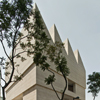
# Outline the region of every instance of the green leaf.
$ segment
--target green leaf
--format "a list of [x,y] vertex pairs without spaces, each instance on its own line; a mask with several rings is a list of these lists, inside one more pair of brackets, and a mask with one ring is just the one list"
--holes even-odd
[[24,62],[26,59],[23,57],[21,57],[21,61]]
[[11,62],[5,62],[5,63],[7,67],[10,63]]
[[48,78],[45,78],[45,82],[48,86],[49,85],[52,83],[56,80],[54,75],[49,75]]
[[15,75],[14,76],[15,81],[19,81],[23,78],[21,76]]
[[3,74],[5,74],[5,76],[11,75],[9,74],[11,73],[7,71]]

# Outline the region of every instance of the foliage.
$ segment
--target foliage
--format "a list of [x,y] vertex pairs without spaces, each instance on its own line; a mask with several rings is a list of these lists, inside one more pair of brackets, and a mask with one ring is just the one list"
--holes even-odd
[[[65,57],[63,56],[62,51],[64,47],[63,48],[63,43],[56,42],[52,45],[48,44],[46,48],[43,49],[46,49],[42,52],[40,54],[40,51],[38,55],[38,49],[41,47],[38,47],[35,52],[37,54],[35,58],[34,57],[34,63],[35,61],[36,65],[40,66],[40,68],[44,71],[46,70],[50,72],[51,73],[46,79],[45,77],[45,82],[47,85],[51,85],[59,100],[63,100],[64,99],[64,95],[67,87],[67,78],[66,78],[69,74],[69,68],[67,66],[67,62]],[[54,63],[54,66],[52,66],[53,67],[55,67],[55,70],[63,76],[65,82],[65,86],[63,91],[62,89],[62,94],[61,99],[59,96],[53,85],[53,81],[54,83],[56,79],[54,71],[50,70],[51,68],[51,66],[49,63],[48,60],[49,59],[51,63]],[[37,59],[36,59],[37,57],[39,58]],[[45,55],[44,53],[45,50]],[[39,55],[39,57],[37,56]]]
[[87,84],[89,85],[88,88],[89,89],[88,92],[91,92],[94,98],[94,100],[95,100],[95,98],[100,91],[100,73],[98,72],[93,72],[92,74],[88,76],[88,80]]
[[[64,57],[62,53],[63,45],[62,43],[56,42],[51,45],[50,42],[51,41],[48,37],[45,32],[45,28],[39,12],[40,11],[34,10],[36,11],[32,10],[32,0],[1,0],[0,3],[0,13],[1,11],[0,18],[0,42],[2,46],[6,56],[8,60],[7,61],[4,57],[0,57],[0,64],[2,67],[2,68],[6,70],[5,75],[6,76],[8,77],[8,81],[6,81],[1,75],[1,80],[5,83],[3,87],[2,85],[3,95],[3,100],[5,100],[5,88],[12,82],[20,81],[22,79],[23,75],[17,71],[19,75],[14,75],[14,73],[16,69],[16,67],[19,67],[19,65],[17,61],[14,59],[20,59],[23,63],[26,59],[23,55],[23,53],[26,53],[26,55],[33,58],[33,62],[38,66],[44,71],[46,70],[50,72],[51,74],[47,77],[45,78],[45,82],[47,85],[51,85],[57,96],[59,100],[63,100],[65,91],[67,87],[67,81],[66,76],[68,76],[69,72],[69,70],[67,66],[67,62],[65,57]],[[50,70],[51,65],[50,64],[48,61],[48,59],[53,63],[55,68],[58,73],[62,74],[63,77],[65,81],[65,87],[63,91],[62,90],[62,94],[61,99],[58,95],[58,94],[53,85],[53,81],[54,83],[56,79],[55,74],[52,70]],[[7,53],[6,46],[5,48],[4,41],[6,41],[8,48],[11,49],[11,53],[9,56]],[[24,27],[23,28],[27,34],[23,32],[20,31],[22,27]],[[18,48],[18,47],[22,48],[20,52],[16,52]],[[11,72],[7,71],[10,67],[11,68]],[[26,38],[26,42],[22,41]],[[35,43],[31,41],[35,40]],[[30,20],[31,17],[31,22]],[[14,76],[14,81],[13,79]]]
[[[24,44],[21,39],[28,38],[28,35],[30,36],[30,34],[28,34],[26,37],[23,32],[22,34],[20,31],[21,27],[25,26],[24,25],[29,23],[27,19],[29,18],[29,16],[33,14],[32,11],[32,0],[1,0],[0,3],[0,42],[3,48],[5,54],[8,60],[7,61],[4,57],[0,57],[0,66],[1,64],[2,68],[8,70],[6,69],[11,68],[11,72],[6,71],[5,74],[5,76],[8,76],[8,81],[5,80],[2,76],[1,74],[1,80],[4,81],[5,84],[2,86],[3,100],[5,100],[5,89],[10,83],[14,81],[14,82],[20,80],[21,78],[20,74],[19,76],[16,75],[14,80],[12,80],[13,78],[14,73],[15,69],[16,66],[20,66],[15,62],[15,58],[20,58],[22,62],[23,61],[27,60],[22,56],[21,55],[22,53],[27,52],[27,54],[30,52],[28,52],[30,49],[28,43]],[[6,42],[9,49],[11,49],[11,52],[10,57],[7,53],[7,50],[5,46],[4,42]],[[18,45],[22,48],[22,52],[20,52],[16,54],[16,50]]]

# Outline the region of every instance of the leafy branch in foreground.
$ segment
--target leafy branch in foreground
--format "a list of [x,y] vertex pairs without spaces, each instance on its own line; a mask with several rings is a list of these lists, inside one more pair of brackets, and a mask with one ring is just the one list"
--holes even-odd
[[[33,58],[33,62],[38,66],[44,71],[46,70],[50,72],[52,74],[45,78],[45,81],[48,86],[50,84],[55,92],[59,100],[63,100],[64,98],[65,91],[67,87],[67,81],[66,76],[68,76],[69,72],[69,70],[67,66],[67,62],[65,57],[62,54],[63,44],[58,42],[55,42],[52,46],[50,43],[51,40],[48,37],[45,32],[45,28],[39,12],[40,11],[33,11],[32,8],[32,0],[1,0],[0,3],[0,13],[1,11],[0,18],[0,42],[4,51],[5,54],[8,60],[7,61],[4,57],[0,57],[0,64],[2,67],[2,68],[6,70],[5,75],[7,78],[8,76],[8,80],[6,80],[1,76],[1,80],[4,81],[5,84],[2,86],[2,90],[3,100],[5,100],[5,88],[12,82],[20,81],[23,76],[21,73],[20,74],[16,68],[20,67],[19,66],[18,61],[17,63],[16,59],[20,59],[23,63],[26,59],[27,60],[23,55],[25,52],[26,54],[26,55]],[[56,79],[55,74],[50,68],[51,67],[49,62],[47,60],[49,59],[53,64],[54,62],[55,66],[53,66],[58,73],[62,74],[63,77],[65,81],[65,86],[63,92],[62,90],[62,94],[61,99],[59,96],[53,85]],[[12,54],[8,55],[7,50],[4,44],[4,41],[6,41],[8,48],[11,49],[11,53]],[[14,75],[16,69],[19,75]],[[20,32],[20,29],[23,27],[24,32]],[[20,50],[17,49],[21,48],[20,49]],[[9,71],[10,68],[10,73]],[[13,79],[14,76],[14,81]]]
[[88,75],[88,80],[87,84],[89,85],[88,88],[88,92],[91,92],[94,98],[92,99],[95,100],[95,98],[100,91],[100,73],[98,72],[94,72],[90,75]]
[[[48,43],[47,47],[43,49],[41,53],[41,48],[40,50],[41,47],[36,48],[35,53],[34,61],[38,67],[39,66],[44,72],[46,70],[50,72],[52,74],[50,75],[46,78],[45,77],[45,82],[47,85],[51,85],[52,87],[52,88],[56,94],[59,100],[63,100],[64,99],[64,95],[67,88],[67,78],[66,78],[69,74],[69,68],[67,66],[67,62],[65,57],[63,56],[62,51],[63,47],[63,43],[56,42],[52,45],[51,45]],[[50,70],[52,69],[52,67],[54,67],[56,71],[62,75],[64,79],[65,83],[65,86],[63,92],[62,90],[62,94],[61,99],[59,96],[55,88],[54,87],[53,83],[54,83],[56,79],[54,71]],[[50,66],[50,62],[49,64],[47,60],[49,59],[51,62],[52,63],[54,63],[54,65],[55,66]],[[40,46],[40,42],[38,42],[39,47]],[[49,68],[51,67],[51,69]]]
[[[0,3],[0,42],[7,59],[8,59],[7,61],[4,57],[0,57],[0,64],[2,68],[2,69],[6,69],[5,76],[9,77],[8,78],[8,80],[5,80],[2,76],[1,74],[1,80],[4,81],[4,85],[2,86],[2,90],[3,100],[5,100],[5,89],[13,80],[12,81],[16,67],[16,66],[20,66],[15,62],[15,58],[19,57],[22,60],[20,61],[25,61],[25,58],[20,54],[25,51],[29,51],[30,49],[27,42],[25,45],[22,41],[22,40],[24,37],[28,38],[28,35],[31,35],[29,34],[25,36],[26,35],[25,34],[20,32],[21,27],[26,23],[28,24],[29,22],[26,20],[30,17],[29,16],[33,14],[32,12],[31,14],[32,10],[32,0],[1,0]],[[19,45],[22,50],[22,52],[21,52],[17,54],[16,55],[16,50]],[[21,79],[21,75],[19,76],[15,76],[15,81],[19,80]],[[8,51],[6,50],[10,49],[11,50],[11,54],[10,55],[6,52]],[[5,45],[5,41],[6,43],[8,48],[8,49],[6,47]],[[6,70],[10,69],[10,72]]]

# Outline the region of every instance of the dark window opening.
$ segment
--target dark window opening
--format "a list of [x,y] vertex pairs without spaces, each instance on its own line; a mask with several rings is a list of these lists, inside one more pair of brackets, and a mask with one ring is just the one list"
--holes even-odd
[[75,92],[75,83],[69,80],[68,81],[68,90],[72,92]]

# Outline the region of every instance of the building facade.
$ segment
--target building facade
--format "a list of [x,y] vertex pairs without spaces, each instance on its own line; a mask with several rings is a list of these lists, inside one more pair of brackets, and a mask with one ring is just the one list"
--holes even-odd
[[[6,89],[6,100],[58,100],[58,99],[56,95],[51,86],[45,84],[44,81],[45,77],[49,75],[50,73],[47,71],[41,71],[41,69],[34,64],[32,59],[31,57],[27,57],[27,59],[25,62],[21,62],[18,58],[17,61],[20,65],[18,69],[23,75],[23,79],[20,81],[13,83],[10,84]],[[67,78],[68,83],[67,90],[66,89],[64,100],[74,100],[72,99],[78,96],[80,98],[76,100],[85,100],[85,96],[86,82],[86,74],[85,69],[83,64],[78,50],[77,49],[74,53],[73,51],[70,44],[68,39],[66,39],[64,43],[65,48],[63,50],[63,55],[66,57],[68,66],[70,70],[70,73],[68,77]],[[51,70],[55,72],[56,77],[56,81],[54,82],[54,86],[59,95],[60,97],[61,95],[61,90],[63,90],[65,85],[64,79],[63,78],[61,74],[56,72],[54,68],[52,62],[51,65]],[[48,32],[48,28],[47,30],[46,26],[44,22],[45,29],[46,27],[45,31],[49,38],[51,38],[51,42],[52,44],[57,41],[62,42],[58,33],[57,29],[55,25],[54,24]],[[38,9],[35,3],[34,9],[38,10]],[[22,55],[25,56],[25,54]],[[15,73],[16,75],[16,72]],[[7,81],[7,78],[6,79]]]

